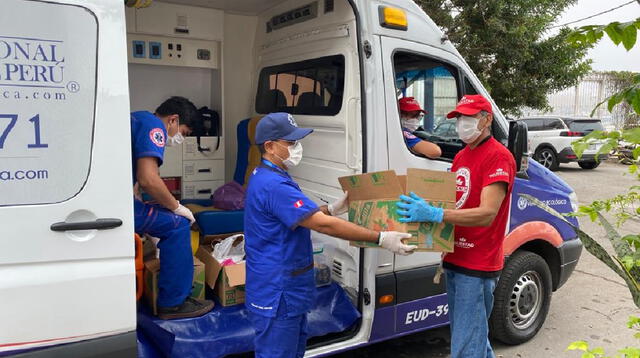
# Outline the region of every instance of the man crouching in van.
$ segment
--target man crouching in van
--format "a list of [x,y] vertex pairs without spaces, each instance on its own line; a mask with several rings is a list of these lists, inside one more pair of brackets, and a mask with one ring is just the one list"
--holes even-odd
[[183,143],[184,135],[188,135],[198,114],[196,107],[184,97],[171,97],[160,105],[153,114],[146,111],[132,112],[131,117],[131,142],[133,165],[133,182],[151,196],[158,204],[151,205],[144,203],[138,198],[134,198],[134,211],[135,231],[141,234],[146,233],[160,239],[158,246],[160,250],[160,269],[158,281],[159,291],[157,301],[159,318],[166,319],[197,317],[210,311],[214,306],[212,301],[194,299],[190,297],[193,277],[193,260],[190,237],[190,226],[196,221],[191,211],[179,203],[170,192],[160,177],[158,167],[163,164],[164,146],[171,146]]
[[493,295],[504,261],[502,245],[509,214],[509,199],[515,178],[516,166],[512,154],[500,143],[491,136],[491,126],[493,119],[491,104],[481,95],[467,95],[462,98],[454,111],[448,113],[447,118],[457,118],[456,127],[459,136],[468,145],[454,157],[451,170],[457,173],[457,211],[433,207],[412,192],[410,197],[402,196],[397,213],[405,217],[399,220],[405,222],[447,222],[455,225],[455,251],[445,255],[443,261],[446,277],[451,333],[451,358],[495,358],[488,337],[488,321],[493,305]]

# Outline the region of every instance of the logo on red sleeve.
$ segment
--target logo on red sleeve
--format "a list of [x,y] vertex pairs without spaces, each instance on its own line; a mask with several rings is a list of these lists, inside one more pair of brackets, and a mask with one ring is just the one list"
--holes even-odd
[[153,143],[157,146],[161,148],[165,147],[165,139],[164,132],[159,128],[153,128],[149,133],[150,138]]
[[509,173],[501,168],[498,168],[494,173],[489,175],[490,178],[496,178],[494,177],[504,176],[509,177]]
[[296,208],[301,208],[304,204],[302,200],[300,200],[296,202],[295,201],[294,206]]

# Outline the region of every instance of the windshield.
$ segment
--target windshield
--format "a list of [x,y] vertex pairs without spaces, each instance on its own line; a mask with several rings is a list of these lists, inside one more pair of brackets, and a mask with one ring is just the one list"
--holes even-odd
[[570,131],[581,132],[590,132],[596,130],[604,130],[604,129],[600,120],[582,120],[578,121],[565,121],[569,127]]

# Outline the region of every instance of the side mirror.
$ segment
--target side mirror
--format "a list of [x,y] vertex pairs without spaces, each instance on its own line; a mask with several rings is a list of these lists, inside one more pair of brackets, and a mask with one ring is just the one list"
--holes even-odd
[[528,129],[526,123],[522,121],[509,121],[509,127],[508,148],[515,158],[517,171],[519,175],[524,174],[526,177],[526,173],[528,166],[528,161],[529,157],[528,152]]

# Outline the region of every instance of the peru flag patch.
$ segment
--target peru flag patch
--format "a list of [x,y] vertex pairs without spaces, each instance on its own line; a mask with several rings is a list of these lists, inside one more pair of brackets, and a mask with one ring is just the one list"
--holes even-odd
[[304,204],[302,200],[300,200],[296,202],[295,201],[294,206],[296,208],[301,208]]

